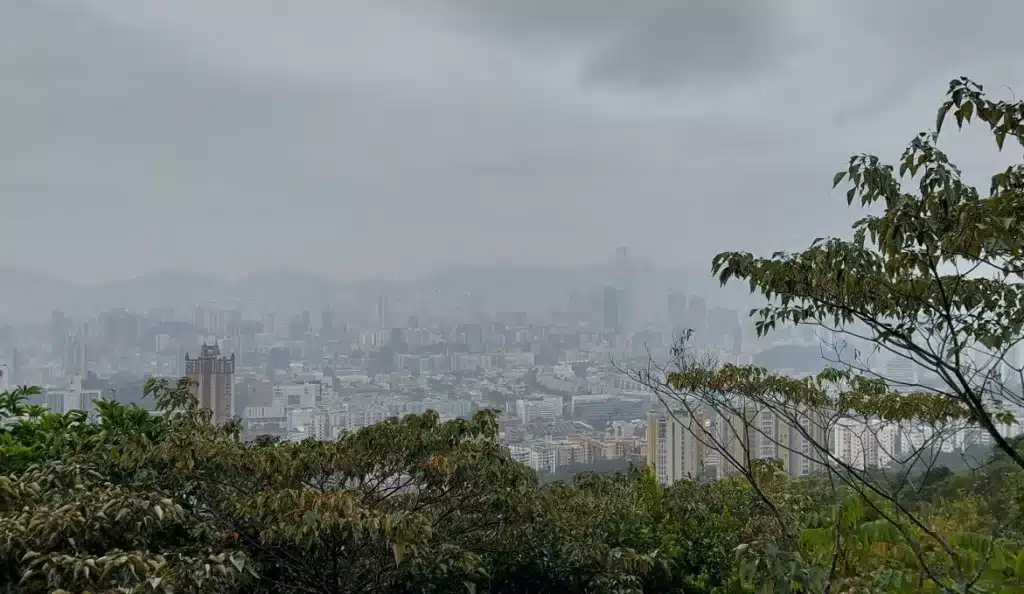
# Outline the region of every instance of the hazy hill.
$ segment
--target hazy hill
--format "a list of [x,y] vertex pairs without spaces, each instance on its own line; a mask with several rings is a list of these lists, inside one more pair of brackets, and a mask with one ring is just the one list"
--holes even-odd
[[[141,311],[151,307],[189,308],[201,304],[229,307],[254,305],[260,308],[318,309],[327,303],[370,307],[377,295],[387,295],[396,311],[403,302],[440,310],[467,306],[478,299],[488,311],[524,311],[540,313],[565,304],[569,292],[592,290],[613,282],[610,270],[600,267],[578,268],[498,267],[494,268],[452,268],[409,281],[366,280],[344,283],[305,273],[281,270],[254,274],[233,282],[211,276],[176,270],[163,270],[116,282],[93,285],[78,284],[34,271],[10,268],[0,270],[0,318],[7,320],[44,319],[54,307],[73,315],[86,315],[117,307]],[[638,266],[634,274],[634,302],[637,312],[652,312],[656,316],[664,314],[668,292],[676,290],[704,296],[710,304],[745,309],[751,304],[751,298],[739,287],[721,289],[710,275],[692,271]]]
[[14,268],[0,268],[0,319],[15,319],[35,316],[42,312],[47,312],[53,307],[71,303],[81,296],[82,287],[55,277],[33,271]]
[[115,307],[124,307],[135,310],[142,311],[150,307],[179,307],[183,305],[225,300],[233,295],[231,284],[224,280],[211,276],[176,270],[164,270],[147,274],[123,281],[91,287],[87,294],[94,307],[100,309]]

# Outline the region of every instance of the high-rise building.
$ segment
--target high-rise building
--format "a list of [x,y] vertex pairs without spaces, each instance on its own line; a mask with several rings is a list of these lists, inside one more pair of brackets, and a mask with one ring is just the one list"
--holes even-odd
[[61,310],[55,309],[51,313],[51,348],[53,353],[59,353],[63,347],[66,339],[70,331],[70,322]]
[[783,470],[793,476],[803,476],[822,469],[825,461],[820,447],[827,447],[829,436],[822,413],[813,411],[780,413],[737,398],[730,410],[715,423],[719,428],[719,443],[726,451],[720,452],[722,461],[718,470],[719,476],[737,471],[729,459],[741,462],[753,459],[780,461]]
[[89,369],[89,348],[85,338],[80,331],[75,335],[70,335],[65,339],[64,346],[64,351],[62,359],[62,366],[66,376],[71,377],[75,375],[80,375],[83,377],[88,377]]
[[620,302],[619,300],[620,292],[617,288],[610,286],[605,286],[603,293],[602,307],[603,311],[603,325],[606,330],[616,332],[620,330],[621,323],[620,316]]
[[203,329],[208,329],[208,325],[210,314],[203,306],[196,306],[192,315],[192,324]]
[[82,411],[87,413],[89,417],[95,419],[97,415],[95,401],[102,399],[102,390],[83,388],[83,378],[79,374],[70,378],[69,386],[62,390],[48,390],[45,395],[45,403],[50,412],[59,413],[66,413],[72,411]]
[[695,429],[699,433],[700,429],[691,425],[699,421],[692,418],[686,410],[671,412],[664,410],[649,412],[647,417],[648,433],[647,463],[654,469],[660,483],[670,485],[680,480],[698,478],[703,472],[704,447],[694,434]]
[[263,332],[277,335],[277,316],[273,313],[268,313],[263,318]]
[[709,310],[707,315],[706,338],[711,345],[724,347],[731,346],[733,330],[739,326],[738,317],[738,311],[720,307],[714,307]]
[[[899,391],[913,391],[917,389],[918,383],[918,367],[914,361],[902,357],[894,356],[884,364],[884,371],[876,374],[886,379],[891,389]],[[987,369],[987,364],[978,365],[978,369]]]
[[883,458],[885,452],[880,434],[880,427],[875,423],[869,424],[859,420],[849,419],[841,419],[831,430],[831,451],[837,460],[859,470],[878,467],[885,462]]
[[9,390],[11,385],[9,370],[7,364],[0,364],[0,392],[5,392]]
[[217,312],[216,328],[219,334],[234,336],[240,335],[244,322],[244,316],[241,310],[235,309],[229,309]]
[[693,331],[695,341],[701,344],[707,344],[708,335],[707,302],[704,298],[695,295],[690,298],[688,307],[686,313],[686,324],[687,328]]
[[667,313],[669,324],[674,336],[681,336],[687,329],[687,321],[686,317],[687,307],[687,299],[685,294],[681,292],[672,292],[668,294],[667,309]]
[[617,301],[618,305],[618,321],[621,328],[627,330],[633,329],[633,300],[634,268],[628,254],[627,246],[620,246],[616,251],[614,267],[614,284],[618,291]]
[[268,351],[267,362],[267,376],[272,378],[277,370],[286,371],[290,368],[291,354],[287,348],[281,347],[273,347]]
[[297,341],[304,338],[308,329],[308,320],[305,320],[303,314],[299,313],[291,316],[289,323],[289,331],[288,335],[289,339]]
[[161,324],[159,323],[174,321],[176,318],[174,308],[170,307],[152,307],[147,310],[146,318],[147,317],[150,324]]
[[21,373],[22,365],[22,355],[17,347],[11,349],[11,354],[8,371],[11,383],[19,386],[23,381]]
[[185,359],[186,376],[192,380],[194,393],[198,399],[200,407],[210,409],[213,413],[212,421],[220,424],[231,419],[234,408],[234,390],[235,356],[223,357],[219,346],[202,344],[199,358],[192,359],[186,352]]
[[317,408],[312,414],[310,423],[312,438],[321,441],[331,440],[333,436],[330,415],[327,409],[321,408]]
[[331,337],[334,333],[334,317],[332,308],[328,305],[323,310],[321,316],[321,335],[325,337]]
[[100,340],[102,344],[111,347],[137,347],[142,329],[142,318],[129,312],[123,308],[103,312],[97,320],[99,324]]
[[376,311],[378,319],[378,329],[385,329],[388,317],[388,300],[387,296],[382,295],[378,297]]
[[186,376],[186,359],[187,353],[184,347],[179,343],[176,349],[176,360],[175,375],[180,378]]

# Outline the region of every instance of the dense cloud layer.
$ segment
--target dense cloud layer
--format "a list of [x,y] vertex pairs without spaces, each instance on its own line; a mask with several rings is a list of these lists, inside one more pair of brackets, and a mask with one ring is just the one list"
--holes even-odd
[[[948,78],[967,73],[1009,96],[1002,84],[1024,89],[1019,63],[1024,45],[1012,29],[1024,13],[1019,2],[992,0],[965,11],[952,2],[857,3],[643,0],[404,0],[386,3],[358,0],[184,0],[156,4],[123,0],[33,0],[0,7],[0,192],[5,196],[0,249],[18,256],[11,262],[77,278],[129,276],[165,266],[234,276],[280,266],[340,278],[413,275],[450,264],[515,263],[571,265],[601,261],[623,242],[634,253],[661,263],[705,264],[713,252],[736,247],[757,250],[798,247],[819,234],[842,232],[853,216],[828,192],[831,173],[851,152],[874,151],[891,158],[914,133],[930,125]],[[989,169],[1005,161],[975,134],[950,145],[966,166]]]
[[790,29],[785,12],[772,3],[743,0],[732,2],[713,2],[666,0],[641,0],[633,2],[617,2],[613,0],[567,0],[556,2],[541,0],[506,1],[502,0],[449,0],[449,7],[462,12],[462,18],[455,19],[486,36],[521,44],[542,43],[555,48],[576,48],[581,59],[580,72],[586,82],[662,87],[740,78],[761,68],[772,67],[787,50],[786,35]]

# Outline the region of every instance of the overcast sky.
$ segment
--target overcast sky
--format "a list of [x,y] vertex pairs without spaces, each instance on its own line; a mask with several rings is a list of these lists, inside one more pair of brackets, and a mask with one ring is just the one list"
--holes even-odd
[[[1024,97],[1024,39],[1019,34],[1024,2],[982,0],[969,6],[947,0],[868,1],[538,0],[19,0],[0,3],[0,246],[7,265],[31,267],[79,281],[124,278],[165,267],[234,277],[278,267],[317,273],[337,279],[416,276],[453,264],[587,265],[609,258],[618,244],[655,263],[704,266],[718,250],[798,248],[819,235],[843,233],[855,215],[830,188],[831,176],[851,153],[865,151],[893,158],[915,133],[930,127],[949,78],[965,73],[1008,99],[1011,87]],[[978,134],[947,139],[961,165],[986,175],[1007,160]]]

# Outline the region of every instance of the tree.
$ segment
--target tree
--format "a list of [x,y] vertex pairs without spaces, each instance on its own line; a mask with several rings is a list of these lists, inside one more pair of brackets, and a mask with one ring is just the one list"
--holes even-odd
[[0,581],[19,591],[238,592],[709,592],[730,580],[735,535],[750,522],[747,491],[708,485],[658,486],[650,473],[636,469],[613,476],[586,475],[569,483],[539,484],[534,471],[514,461],[497,440],[496,418],[488,411],[471,420],[440,421],[434,412],[391,419],[331,441],[283,442],[265,439],[247,443],[240,439],[238,423],[212,424],[210,411],[199,409],[188,379],[177,383],[149,380],[145,394],[156,401],[156,414],[114,402],[98,401],[96,423],[77,412],[60,415],[23,408],[24,390],[6,399],[7,406],[23,418],[4,425],[7,438],[0,446],[4,467],[0,479]]
[[[847,203],[858,200],[863,207],[881,206],[882,213],[866,215],[855,223],[852,239],[817,239],[807,250],[794,254],[781,252],[766,258],[743,252],[726,252],[714,257],[712,268],[723,284],[733,279],[744,281],[770,301],[756,313],[758,333],[765,333],[784,323],[814,325],[870,346],[843,357],[844,343],[835,343],[836,363],[867,377],[882,377],[872,366],[871,356],[881,351],[906,360],[936,377],[928,384],[882,376],[892,388],[928,391],[968,410],[999,447],[1024,470],[1024,458],[1010,446],[997,427],[1006,402],[1024,407],[1024,397],[1005,376],[1012,375],[1019,381],[1024,371],[1011,354],[1024,338],[1024,235],[1024,164],[1017,164],[993,175],[987,197],[963,181],[961,172],[937,146],[943,122],[951,112],[959,126],[979,120],[988,126],[1000,151],[1008,136],[1024,146],[1024,102],[991,101],[977,83],[961,77],[950,82],[947,100],[939,108],[935,133],[920,133],[904,151],[898,169],[869,154],[851,157],[848,168],[834,175],[833,186],[848,181]],[[917,186],[909,190],[902,181],[907,175]]]
[[[138,591],[219,591],[250,579],[254,566],[239,547],[207,546],[210,526],[189,515],[187,505],[161,491],[157,482],[145,479],[146,472],[131,463],[134,447],[158,439],[175,426],[160,423],[140,408],[98,401],[102,421],[92,424],[80,410],[61,415],[22,404],[25,398],[39,389],[21,388],[2,395],[3,441],[0,453],[4,473],[0,478],[0,532],[4,537],[0,550],[6,585],[21,591]],[[181,386],[187,394],[187,379]]]
[[8,537],[2,554],[25,589],[134,587],[147,582],[171,591],[223,591],[252,581],[262,590],[321,591],[380,591],[398,589],[411,582],[473,584],[485,578],[479,556],[500,539],[502,526],[518,513],[522,491],[537,483],[531,470],[513,462],[493,438],[497,429],[493,415],[484,413],[472,421],[439,422],[436,414],[393,419],[333,442],[246,444],[239,439],[237,424],[212,425],[208,411],[198,409],[187,379],[174,386],[156,379],[146,387],[163,414],[152,417],[140,410],[109,403],[100,407],[100,421],[71,436],[58,421],[66,416],[46,414],[14,427],[15,434],[36,442],[20,446],[40,454],[38,463],[2,481],[3,531]]
[[493,571],[492,592],[678,592],[701,593],[720,592],[727,587],[732,573],[733,550],[761,510],[751,499],[749,490],[731,481],[713,485],[684,482],[668,487],[661,486],[652,472],[634,467],[612,476],[586,472],[570,481],[546,485],[538,494],[534,515],[514,535],[519,544],[511,547],[512,557],[501,556]]
[[[1002,468],[1015,477],[1024,471],[1024,456],[999,430],[1014,420],[1005,405],[1023,406],[1020,361],[1013,355],[1024,336],[1024,167],[1018,164],[994,175],[987,197],[962,181],[961,173],[937,147],[942,122],[952,113],[959,127],[978,119],[988,125],[1001,151],[1008,135],[1024,146],[1024,104],[988,100],[980,85],[963,78],[952,81],[933,134],[919,134],[904,152],[898,170],[872,155],[854,155],[832,183],[851,182],[846,198],[873,210],[854,224],[851,239],[817,239],[805,251],[760,257],[741,251],[716,255],[711,268],[723,284],[737,278],[766,298],[766,305],[751,312],[760,336],[783,324],[816,326],[823,330],[833,366],[814,377],[789,378],[755,366],[724,365],[693,353],[683,340],[670,363],[632,372],[651,387],[669,408],[699,422],[681,421],[705,448],[717,451],[722,471],[745,477],[770,511],[784,538],[767,546],[744,548],[748,577],[760,574],[766,584],[792,582],[794,577],[825,589],[857,587],[968,592],[983,588],[1011,591],[1021,587],[1021,567],[1005,561],[1020,554],[1020,492],[976,491],[969,496],[925,498],[964,476],[933,477],[936,461],[951,438],[977,429],[1002,452]],[[810,519],[801,506],[787,507],[773,489],[774,475],[757,470],[765,448],[792,473],[799,462],[827,477],[829,517]],[[929,375],[920,381],[886,374],[876,363],[880,354],[902,359]],[[831,440],[839,432],[853,439],[846,452],[838,452]],[[898,451],[885,451],[883,432],[903,445]],[[913,191],[904,187],[905,176],[917,182]],[[989,481],[970,477],[964,484],[981,485]],[[869,564],[881,564],[881,571],[863,571]]]

